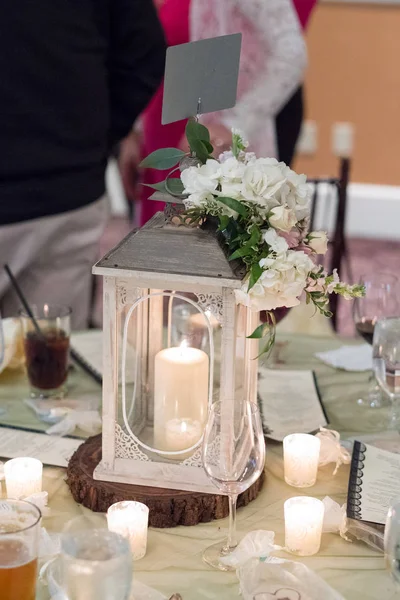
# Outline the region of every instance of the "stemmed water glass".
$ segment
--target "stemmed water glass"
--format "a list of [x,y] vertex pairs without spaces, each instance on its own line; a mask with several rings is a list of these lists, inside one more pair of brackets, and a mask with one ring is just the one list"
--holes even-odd
[[[372,344],[375,324],[380,318],[395,316],[399,314],[398,285],[398,279],[393,275],[386,273],[362,274],[359,283],[365,286],[366,292],[365,296],[354,300],[353,309],[353,317],[357,331],[364,339],[367,343]],[[363,406],[373,408],[380,408],[382,405],[382,395],[379,387],[372,378],[367,397],[358,399],[357,403]]]
[[212,567],[226,571],[234,569],[223,562],[223,558],[230,554],[237,545],[236,534],[236,506],[238,495],[250,487],[260,476],[263,470],[265,462],[265,445],[260,414],[258,408],[254,403],[246,402],[239,407],[225,406],[222,402],[217,402],[211,407],[204,435],[203,450],[203,463],[206,474],[221,493],[228,495],[229,499],[229,534],[225,543],[217,543],[207,548],[203,554],[203,560]]
[[373,365],[376,378],[381,388],[390,399],[392,407],[389,426],[392,429],[399,429],[400,423],[400,317],[390,317],[378,321],[375,326],[373,341]]

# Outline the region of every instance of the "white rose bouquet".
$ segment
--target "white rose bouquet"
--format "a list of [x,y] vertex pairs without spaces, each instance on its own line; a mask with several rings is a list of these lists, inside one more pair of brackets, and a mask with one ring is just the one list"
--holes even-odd
[[[245,305],[256,311],[267,311],[274,324],[273,310],[278,308],[297,306],[305,293],[307,303],[312,302],[321,313],[329,318],[329,294],[336,293],[348,298],[363,296],[365,292],[363,286],[346,284],[339,281],[338,273],[328,274],[315,260],[317,255],[326,253],[328,240],[325,232],[317,231],[309,232],[311,192],[304,175],[298,175],[285,164],[272,158],[257,158],[254,153],[246,151],[247,145],[239,131],[233,130],[231,151],[222,153],[217,160],[212,155],[213,150],[207,128],[194,120],[189,120],[186,132],[191,151],[190,158],[181,150],[169,148],[154,152],[142,162],[142,166],[164,169],[172,168],[180,163],[180,180],[168,178],[153,188],[180,195],[183,199],[186,217],[193,223],[202,223],[208,217],[217,218],[220,230],[224,236],[228,248],[230,260],[240,259],[246,265],[246,274],[241,289],[236,291],[237,302]],[[252,337],[263,337],[269,326],[265,324],[256,329]]]

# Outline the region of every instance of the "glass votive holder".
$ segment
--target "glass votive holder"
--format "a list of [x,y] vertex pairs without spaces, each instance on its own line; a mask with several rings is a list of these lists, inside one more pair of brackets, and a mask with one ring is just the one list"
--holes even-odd
[[110,506],[107,512],[107,516],[108,530],[118,533],[129,540],[133,558],[135,560],[139,560],[145,556],[147,547],[148,523],[149,511],[148,507],[142,503],[134,501],[121,501]]
[[42,481],[43,465],[41,461],[37,459],[28,457],[21,457],[12,459],[6,462],[4,466],[4,471],[7,493],[7,497],[19,500],[24,499],[31,495],[42,491]]
[[285,537],[285,548],[288,552],[301,556],[310,556],[316,554],[320,549],[322,529],[324,516],[324,506],[323,502],[315,498],[309,497],[292,497],[284,503]]
[[294,487],[304,488],[313,486],[316,483],[319,460],[320,448],[321,443],[320,439],[312,435],[300,433],[286,436],[283,441],[284,465],[284,476],[286,483]]

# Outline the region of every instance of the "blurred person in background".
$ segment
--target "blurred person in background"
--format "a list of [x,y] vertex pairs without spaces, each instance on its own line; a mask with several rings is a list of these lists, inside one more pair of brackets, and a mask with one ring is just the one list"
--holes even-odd
[[[304,94],[303,85],[300,85],[287,103],[276,116],[276,134],[278,154],[279,159],[290,166],[294,157],[297,142],[300,134],[302,122],[304,117]],[[313,10],[318,0],[293,0],[294,5],[301,25],[304,31],[309,22]]]
[[[92,265],[97,258],[98,244],[107,218],[104,177],[107,160],[111,147],[127,135],[136,119],[146,106],[159,85],[164,71],[165,57],[164,36],[152,0],[82,0],[78,2],[45,0],[39,3],[23,0],[8,3],[0,21],[0,140],[3,151],[0,160],[0,264],[9,263],[30,303],[66,304],[73,308],[73,328],[86,328],[89,313]],[[2,268],[0,274],[0,303],[3,316],[15,315],[19,305]]]
[[[236,0],[158,0],[159,15],[165,31],[168,45],[174,45],[220,35],[241,32],[243,36],[238,88],[238,98],[236,106],[231,109],[203,116],[200,120],[209,127],[216,156],[231,145],[231,127],[240,128],[250,143],[250,149],[262,156],[279,156],[275,128],[275,119],[279,112],[301,83],[306,63],[306,50],[297,15],[291,0],[247,0],[243,3]],[[143,225],[157,210],[162,209],[162,204],[146,200],[151,193],[147,187],[140,189],[136,186],[138,155],[145,156],[156,149],[167,146],[172,147],[182,145],[186,120],[162,126],[161,119],[163,90],[162,85],[141,119],[142,130],[131,135],[122,143],[120,158],[121,175],[128,198],[134,201],[139,213],[135,220]],[[163,179],[164,173],[146,168],[142,176],[144,183],[154,183]]]

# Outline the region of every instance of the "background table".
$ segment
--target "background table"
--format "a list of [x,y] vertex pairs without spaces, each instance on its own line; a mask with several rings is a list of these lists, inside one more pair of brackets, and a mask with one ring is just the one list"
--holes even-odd
[[[185,600],[211,599],[230,600],[240,595],[236,574],[213,571],[202,562],[201,553],[210,544],[221,540],[227,534],[227,519],[193,527],[180,527],[170,530],[150,530],[147,556],[134,565],[135,578],[161,591],[168,597],[174,592],[179,591]],[[337,429],[344,435],[376,430],[376,420],[384,417],[384,411],[361,409],[356,403],[357,397],[368,389],[368,373],[348,373],[336,370],[323,364],[312,355],[316,352],[338,347],[344,342],[333,337],[298,336],[285,334],[278,336],[280,358],[284,360],[283,368],[311,368],[315,370],[322,397],[332,428]],[[335,534],[324,534],[320,554],[301,560],[342,593],[347,600],[386,600],[394,596],[394,587],[385,568],[383,556],[359,542],[348,543]],[[284,544],[283,502],[290,497],[304,493],[323,499],[327,494],[338,502],[345,503],[350,468],[342,465],[336,477],[332,477],[333,464],[320,469],[317,484],[309,490],[298,491],[286,485],[283,479],[282,444],[267,443],[266,482],[261,495],[247,507],[238,511],[238,532],[240,537],[252,530],[263,529],[276,531],[276,543]],[[60,531],[67,520],[79,515],[92,514],[74,502],[64,481],[65,470],[47,467],[44,472],[44,488],[49,494],[50,517],[44,519],[44,526],[50,531]],[[7,415],[0,422],[43,430],[47,426],[38,422],[29,409],[20,403],[27,389],[22,374],[5,374],[0,379],[0,407],[7,407]],[[100,394],[99,387],[83,374],[76,372],[71,376],[70,395],[86,393]],[[47,600],[48,596],[44,588],[38,590],[38,600]]]

